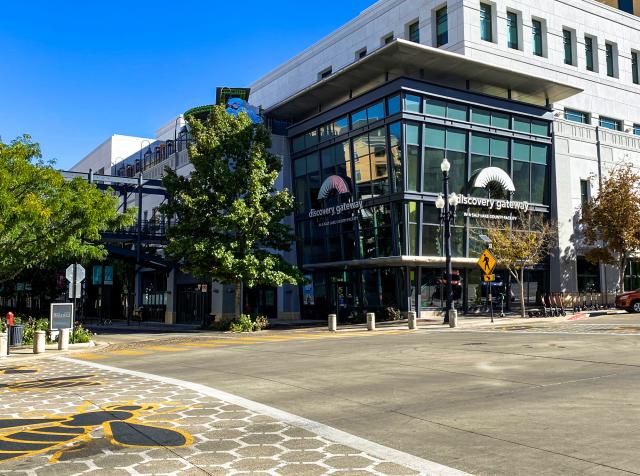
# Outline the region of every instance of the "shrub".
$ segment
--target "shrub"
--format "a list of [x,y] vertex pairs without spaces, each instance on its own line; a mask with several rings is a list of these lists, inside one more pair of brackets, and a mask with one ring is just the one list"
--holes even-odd
[[385,321],[395,321],[400,320],[402,316],[400,310],[394,307],[387,307],[384,312],[383,317]]
[[87,343],[91,341],[93,336],[91,332],[87,330],[79,323],[73,330],[70,335],[70,343]]
[[254,327],[254,331],[259,331],[263,330],[267,328],[269,324],[269,322],[266,316],[258,316],[255,318]]
[[28,345],[33,344],[33,340],[35,331],[48,331],[49,325],[49,320],[44,318],[37,319],[30,316],[26,322],[23,321],[24,325],[23,336],[23,344]]
[[245,332],[252,332],[254,329],[254,324],[250,316],[245,314],[241,314],[238,318],[234,319],[230,326],[229,330],[236,333]]

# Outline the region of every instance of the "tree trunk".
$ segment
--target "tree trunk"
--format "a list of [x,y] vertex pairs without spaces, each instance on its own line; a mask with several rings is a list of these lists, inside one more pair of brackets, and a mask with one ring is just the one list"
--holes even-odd
[[619,279],[618,284],[619,292],[625,292],[624,279],[626,269],[627,265],[627,259],[626,254],[622,253],[620,258]]
[[525,300],[524,291],[524,268],[519,269],[519,275],[518,282],[520,290],[520,294],[521,314],[521,318],[525,318],[526,316]]
[[239,281],[235,283],[235,317],[239,317],[242,312],[242,283]]

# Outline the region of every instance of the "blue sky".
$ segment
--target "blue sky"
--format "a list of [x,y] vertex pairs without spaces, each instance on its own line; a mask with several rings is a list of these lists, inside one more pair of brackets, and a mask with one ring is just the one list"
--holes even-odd
[[3,2],[0,18],[0,136],[5,143],[26,132],[40,143],[46,158],[56,159],[59,168],[68,168],[114,133],[152,137],[157,128],[190,107],[215,102],[215,86],[245,86],[332,31],[372,4],[375,0],[323,0],[322,4],[291,0],[228,2],[202,0],[170,2],[164,0],[84,2],[69,1],[45,1]]

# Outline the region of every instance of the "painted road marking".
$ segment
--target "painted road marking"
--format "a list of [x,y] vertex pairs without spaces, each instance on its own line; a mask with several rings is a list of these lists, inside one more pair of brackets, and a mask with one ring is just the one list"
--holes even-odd
[[[391,448],[379,444],[321,423],[317,422],[238,396],[210,387],[187,381],[136,371],[114,367],[93,362],[82,362],[83,365],[103,370],[137,377],[180,387],[211,397],[240,406],[257,413],[261,413],[274,419],[306,430],[333,441],[369,454],[378,458],[406,466],[423,474],[446,476],[472,476],[462,471]],[[76,364],[78,361],[65,357],[58,357],[59,360]]]
[[145,349],[157,351],[162,352],[181,352],[188,351],[189,349],[170,346],[163,346],[159,345],[155,346],[156,345],[152,346],[148,346],[142,347]]
[[109,357],[107,356],[102,354],[92,353],[78,353],[80,354],[75,354],[74,357],[82,359],[91,360],[97,360],[106,359]]
[[147,352],[138,351],[130,350],[112,350],[114,351],[109,351],[110,354],[121,356],[134,356],[149,355],[149,353]]

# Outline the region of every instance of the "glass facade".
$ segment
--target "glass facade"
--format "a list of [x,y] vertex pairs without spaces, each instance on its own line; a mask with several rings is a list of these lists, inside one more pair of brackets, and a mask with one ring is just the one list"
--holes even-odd
[[[390,306],[405,310],[437,299],[438,283],[442,281],[443,233],[435,200],[442,189],[441,161],[446,157],[451,164],[450,189],[465,196],[526,202],[538,213],[547,213],[550,205],[551,155],[551,131],[548,111],[540,109],[537,115],[505,107],[477,106],[487,99],[479,95],[476,102],[411,90],[403,90],[355,108],[351,113],[325,121],[291,139],[294,191],[297,203],[296,228],[300,265],[314,284],[307,286],[314,294],[303,298],[303,316],[325,316],[328,311],[338,312],[342,320],[360,311]],[[456,258],[477,257],[481,250],[473,237],[477,218],[482,216],[482,207],[462,206],[452,231],[452,255]],[[501,169],[512,179],[516,190],[511,194],[496,185],[476,189],[474,182],[479,173],[490,167]],[[468,287],[474,277],[468,269],[459,269],[459,305],[471,303]],[[436,265],[408,267],[401,262],[401,256],[436,258]]]

